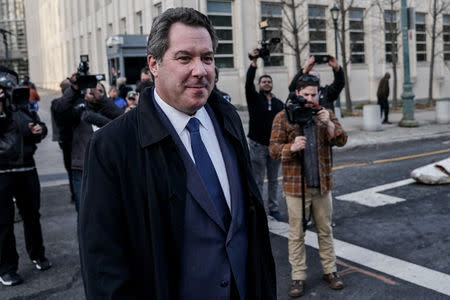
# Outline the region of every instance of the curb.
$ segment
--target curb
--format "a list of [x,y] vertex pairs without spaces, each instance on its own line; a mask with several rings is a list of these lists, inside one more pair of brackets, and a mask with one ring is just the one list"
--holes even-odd
[[430,141],[439,139],[444,138],[450,138],[450,133],[441,133],[439,134],[435,134],[423,137],[404,138],[393,141],[385,141],[374,144],[360,144],[354,145],[347,147],[337,147],[333,148],[333,152],[341,152],[361,150],[368,149],[375,149],[393,145],[397,145],[402,144],[409,142],[420,141]]

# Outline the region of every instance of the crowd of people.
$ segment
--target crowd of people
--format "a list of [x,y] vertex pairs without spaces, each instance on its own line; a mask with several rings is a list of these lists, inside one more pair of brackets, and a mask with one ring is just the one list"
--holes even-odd
[[[291,110],[271,92],[274,84],[271,75],[261,73],[255,87],[259,50],[252,50],[245,86],[245,92],[250,121],[247,138],[229,95],[216,87],[219,71],[214,64],[217,36],[209,18],[194,9],[176,8],[167,10],[155,19],[148,38],[147,63],[134,90],[126,85],[126,79],[113,68],[108,93],[101,81],[94,87],[81,90],[75,74],[60,83],[62,96],[52,101],[53,139],[59,143],[70,183],[71,198],[78,214],[78,229],[82,274],[87,298],[162,299],[277,299],[275,265],[270,245],[267,216],[282,221],[279,209],[278,174],[281,165],[283,194],[288,207],[289,237],[288,247],[292,283],[288,292],[292,298],[304,295],[307,266],[304,239],[307,219],[313,219],[318,231],[319,251],[325,280],[331,289],[342,289],[345,285],[337,273],[333,242],[332,215],[332,147],[345,145],[347,136],[334,113],[334,104],[345,84],[342,68],[334,57],[329,56],[328,64],[333,70],[334,82],[321,87],[319,74],[314,70],[315,60],[312,55],[289,84]],[[13,197],[23,217],[28,255],[40,270],[48,269],[51,265],[45,255],[39,220],[40,186],[33,158],[36,145],[46,136],[47,130],[35,111],[28,109],[10,114],[0,100],[0,282],[6,285],[19,284],[23,279],[18,275],[13,226]],[[29,184],[29,189],[19,188],[18,181]],[[14,151],[21,138],[22,152]],[[30,90],[34,88],[27,78],[25,86]],[[263,187],[266,176],[268,191],[264,194]],[[6,97],[1,89],[0,99]]]

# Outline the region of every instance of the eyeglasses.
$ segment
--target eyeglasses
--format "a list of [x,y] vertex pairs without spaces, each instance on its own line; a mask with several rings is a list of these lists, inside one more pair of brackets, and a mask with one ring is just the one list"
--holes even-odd
[[318,82],[321,80],[318,77],[310,75],[304,75],[300,77],[300,80],[303,81],[307,82],[310,81],[314,82]]

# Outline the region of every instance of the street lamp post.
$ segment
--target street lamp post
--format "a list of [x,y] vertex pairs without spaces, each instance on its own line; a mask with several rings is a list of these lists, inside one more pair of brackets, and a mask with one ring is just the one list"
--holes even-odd
[[401,95],[402,101],[403,115],[402,119],[399,124],[399,126],[404,127],[418,127],[418,122],[414,118],[414,94],[412,89],[412,85],[410,79],[409,45],[408,36],[408,16],[407,9],[406,0],[401,0],[401,20],[402,32],[403,60],[404,76],[403,91]]
[[[336,61],[338,58],[338,47],[337,28],[337,22],[339,14],[339,8],[334,4],[330,11],[333,21],[334,28],[335,42],[335,55]],[[340,108],[339,109],[339,111],[341,107],[340,102],[340,97],[338,94],[338,97],[336,101],[336,107]]]

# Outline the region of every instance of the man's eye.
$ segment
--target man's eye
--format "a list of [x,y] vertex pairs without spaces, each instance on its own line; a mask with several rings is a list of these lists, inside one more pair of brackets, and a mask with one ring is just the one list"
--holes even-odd
[[179,57],[176,59],[183,62],[187,62],[191,59],[187,56],[181,56],[183,57]]
[[207,62],[208,63],[212,63],[214,60],[215,59],[211,56],[205,56],[204,58],[203,56],[203,61]]

